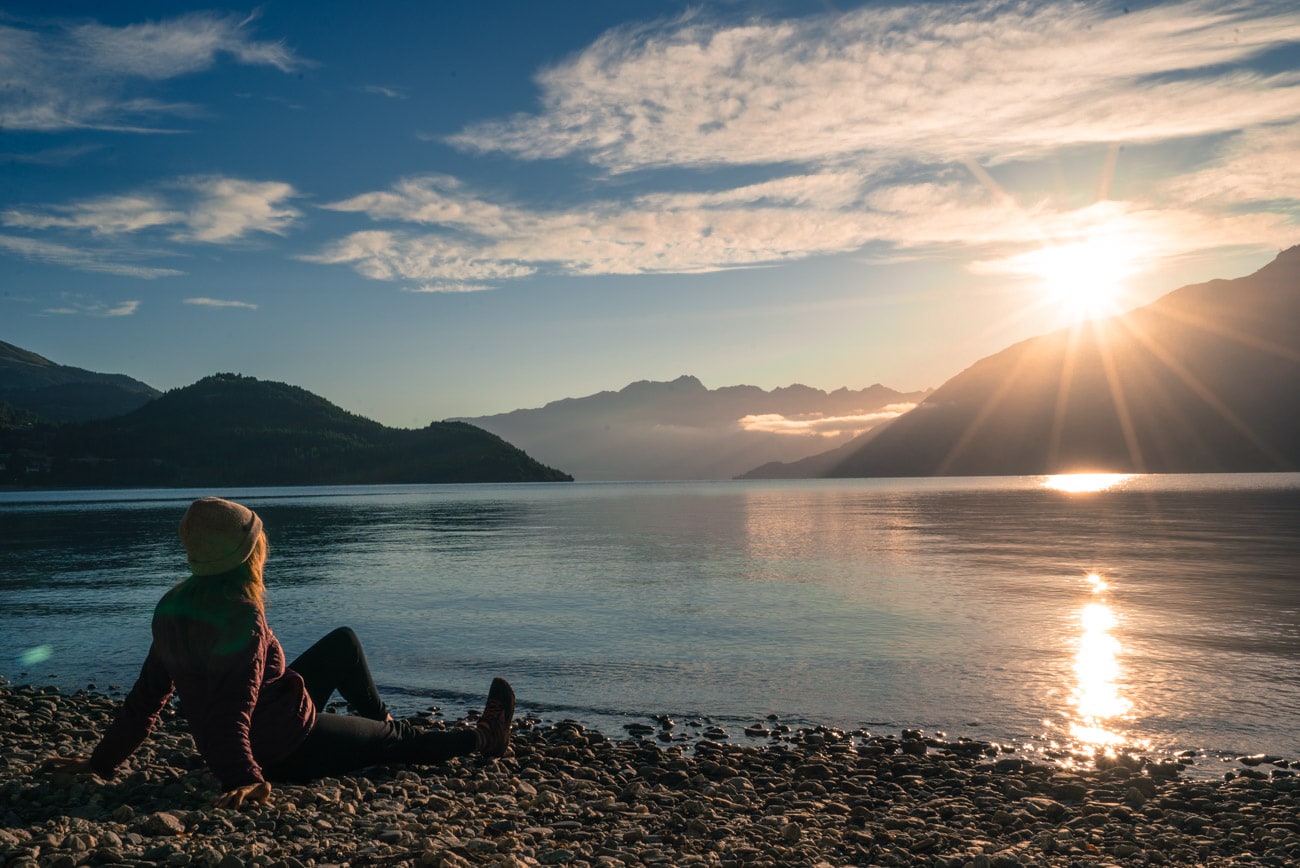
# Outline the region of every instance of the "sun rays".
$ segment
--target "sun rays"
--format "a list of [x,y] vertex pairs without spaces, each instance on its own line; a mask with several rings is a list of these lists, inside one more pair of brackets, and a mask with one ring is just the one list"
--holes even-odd
[[1047,303],[1058,307],[1062,315],[1072,323],[1120,314],[1125,281],[1135,272],[1138,252],[1132,243],[1117,237],[1098,237],[1070,243],[1049,245],[1024,255],[1021,265],[1028,273],[1038,278]]
[[[1105,207],[1119,150],[1112,148],[1102,172],[1095,205],[1073,212],[1071,221],[1044,220],[1043,236],[1032,240],[1033,248],[982,266],[983,271],[1001,271],[1028,279],[1034,296],[1014,317],[1022,320],[1054,314],[1064,328],[1031,341],[1007,356],[997,380],[967,412],[966,421],[935,470],[942,474],[960,466],[966,454],[998,427],[989,423],[1010,411],[1036,425],[1022,407],[1026,394],[1037,394],[1051,412],[1042,437],[1020,444],[1036,453],[1034,473],[1055,474],[1087,472],[1142,473],[1177,465],[1179,455],[1210,455],[1230,437],[1247,450],[1279,467],[1287,465],[1277,448],[1253,430],[1236,407],[1235,397],[1188,349],[1209,340],[1230,356],[1239,347],[1295,361],[1296,352],[1252,325],[1245,325],[1223,312],[1232,308],[1229,300],[1206,292],[1200,306],[1158,302],[1130,311],[1132,301],[1140,297],[1133,284],[1164,248],[1159,239],[1146,237],[1121,211]],[[1037,209],[1019,204],[980,166],[968,166],[995,197],[1029,214]]]

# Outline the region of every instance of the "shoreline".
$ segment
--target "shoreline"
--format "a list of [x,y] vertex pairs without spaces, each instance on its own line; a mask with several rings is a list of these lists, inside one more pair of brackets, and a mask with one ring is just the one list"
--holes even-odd
[[[1250,758],[1220,780],[1187,779],[1179,762],[1120,756],[1091,769],[1062,769],[980,740],[929,738],[915,731],[869,736],[822,727],[792,730],[765,746],[741,745],[703,738],[691,744],[658,741],[651,725],[611,736],[569,721],[518,720],[510,755],[484,765],[471,757],[436,766],[384,767],[304,785],[274,785],[270,804],[237,812],[215,809],[216,781],[195,752],[182,720],[168,708],[139,752],[109,782],[35,771],[48,756],[90,751],[119,703],[103,693],[6,684],[0,679],[0,865],[9,866],[146,865],[246,866],[401,865],[927,865],[966,866],[1153,864],[1294,864],[1300,857],[1300,766],[1278,758]],[[425,726],[455,725],[426,718]]]

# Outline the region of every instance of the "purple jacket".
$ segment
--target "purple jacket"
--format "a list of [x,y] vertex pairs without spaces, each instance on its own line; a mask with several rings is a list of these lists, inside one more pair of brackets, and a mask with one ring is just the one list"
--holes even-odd
[[213,579],[187,579],[162,598],[155,611],[152,627],[153,643],[137,680],[91,758],[92,769],[102,777],[110,777],[118,765],[135,751],[150,731],[174,689],[196,745],[225,791],[263,781],[262,767],[281,761],[302,743],[314,724],[316,711],[300,675],[286,667],[282,648],[266,623],[262,610],[247,598],[216,599],[199,584]]

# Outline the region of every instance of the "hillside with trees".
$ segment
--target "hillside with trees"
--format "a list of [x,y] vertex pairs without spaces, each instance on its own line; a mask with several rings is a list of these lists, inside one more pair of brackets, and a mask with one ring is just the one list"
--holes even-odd
[[435,422],[420,430],[394,429],[344,410],[300,387],[228,373],[207,377],[190,386],[170,391],[125,415],[77,423],[56,424],[44,421],[0,428],[0,453],[7,455],[3,481],[22,485],[116,487],[569,481],[566,473],[542,465],[495,435],[461,422]]

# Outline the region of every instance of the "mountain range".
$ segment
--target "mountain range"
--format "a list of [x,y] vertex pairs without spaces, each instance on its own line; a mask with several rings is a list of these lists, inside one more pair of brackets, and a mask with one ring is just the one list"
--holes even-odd
[[74,485],[306,484],[570,479],[557,465],[585,480],[1046,474],[1079,471],[1142,472],[1278,471],[1300,469],[1300,249],[1297,245],[1248,277],[1189,285],[1129,313],[1031,338],[981,360],[931,392],[903,393],[882,386],[827,392],[799,385],[767,391],[749,385],[709,389],[694,377],[633,383],[625,388],[497,415],[435,423],[415,431],[392,428],[350,413],[298,387],[224,373],[164,394],[128,377],[62,366],[0,341],[0,478],[27,483]]
[[[494,435],[468,424],[440,421],[418,430],[394,429],[346,411],[299,387],[232,374],[218,374],[161,395],[124,414],[85,421],[54,424],[25,409],[11,407],[0,419],[0,480],[28,486],[93,486],[122,487],[556,481],[570,481],[568,474],[540,464]],[[0,363],[0,382],[6,381],[6,367]]]
[[492,432],[518,445],[545,463],[563,467],[582,481],[696,479],[723,479],[735,477],[762,463],[794,461],[850,441],[854,436],[910,409],[927,392],[902,393],[878,384],[859,390],[840,389],[828,392],[797,384],[769,391],[745,385],[708,389],[694,376],[683,376],[671,381],[637,381],[619,390],[556,401],[539,408],[523,409],[501,414],[460,419]]
[[1186,286],[1126,314],[1029,339],[979,361],[938,388],[911,411],[846,447],[791,465],[774,465],[752,471],[752,477],[835,476],[1022,475],[1094,470],[1118,472],[1238,472],[1300,469],[1300,248],[1283,250],[1272,262],[1249,276]]

